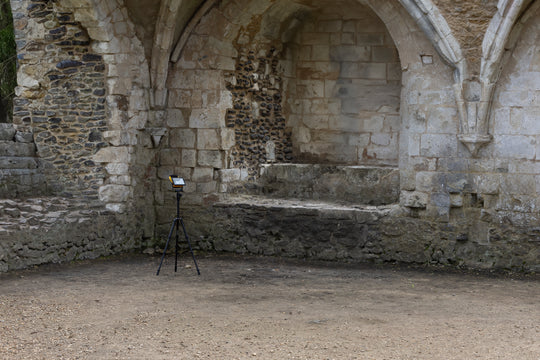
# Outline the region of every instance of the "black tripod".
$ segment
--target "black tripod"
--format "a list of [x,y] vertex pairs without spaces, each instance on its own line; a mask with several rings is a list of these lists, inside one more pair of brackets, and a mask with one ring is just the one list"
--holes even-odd
[[173,220],[168,237],[158,269],[156,275],[159,275],[160,270],[172,235],[174,229],[176,226],[176,232],[175,255],[175,267],[174,271],[177,272],[178,254],[179,246],[178,242],[179,238],[179,226],[181,223],[185,237],[197,271],[198,275],[200,275],[200,273],[197,262],[194,255],[189,238],[187,234],[185,226],[183,220],[180,216],[180,199],[182,195],[182,188],[176,188],[177,211],[176,218]]

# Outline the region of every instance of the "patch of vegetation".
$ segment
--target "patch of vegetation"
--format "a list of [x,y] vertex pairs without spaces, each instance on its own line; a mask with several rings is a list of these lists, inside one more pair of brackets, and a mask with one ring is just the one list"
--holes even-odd
[[16,86],[16,75],[17,71],[16,58],[17,57],[11,8],[9,0],[0,0],[0,122],[11,122],[12,117],[14,90]]

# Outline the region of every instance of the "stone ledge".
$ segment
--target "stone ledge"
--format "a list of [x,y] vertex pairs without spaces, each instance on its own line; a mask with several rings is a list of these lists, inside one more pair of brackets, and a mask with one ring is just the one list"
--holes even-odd
[[381,205],[394,204],[399,202],[400,173],[397,168],[390,167],[333,165],[329,164],[287,164],[270,164],[261,166],[261,175],[253,190],[247,193],[270,197],[287,199],[294,198],[309,200],[350,204],[358,204]]
[[[318,215],[326,217],[345,218],[373,222],[394,212],[399,210],[399,205],[383,205],[381,206],[342,204],[334,202],[294,199],[278,199],[252,195],[228,195],[212,205],[217,208],[230,207],[238,207],[246,209],[252,208],[255,209],[259,208],[270,210],[287,210],[291,213],[301,213],[305,215]],[[358,218],[360,214],[369,215],[369,218],[362,219]]]

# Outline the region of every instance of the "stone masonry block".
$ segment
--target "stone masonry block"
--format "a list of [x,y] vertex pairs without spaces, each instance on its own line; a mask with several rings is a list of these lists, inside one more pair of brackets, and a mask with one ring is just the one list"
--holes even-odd
[[214,171],[213,168],[207,167],[197,167],[193,170],[192,181],[195,182],[208,182],[213,180]]
[[304,125],[308,128],[311,129],[328,129],[329,125],[328,116],[326,115],[305,115],[303,118]]
[[129,165],[125,163],[110,163],[106,165],[106,169],[110,175],[128,175],[129,171]]
[[470,192],[472,191],[472,181],[470,178],[469,174],[463,173],[451,173],[446,175],[446,188],[449,193],[453,193]]
[[188,124],[183,114],[182,110],[178,109],[168,109],[167,111],[166,118],[167,126],[171,127],[172,128],[182,128],[187,127]]
[[393,134],[383,133],[373,133],[371,137],[371,141],[374,145],[383,146],[387,146],[391,144],[393,141],[395,144],[395,138],[391,135]]
[[197,162],[196,160],[197,156],[197,151],[193,149],[182,149],[181,152],[181,165],[184,167],[195,167]]
[[223,157],[221,151],[217,150],[200,150],[198,153],[198,161],[197,161],[199,166],[206,166],[214,168],[224,168],[224,164]]
[[197,149],[208,150],[220,150],[220,137],[217,129],[197,129]]
[[317,31],[333,33],[341,31],[342,25],[342,20],[325,20],[319,22],[317,27]]
[[235,135],[234,129],[231,129],[227,128],[225,129],[221,129],[221,150],[228,150],[234,146],[236,144]]
[[192,97],[193,91],[185,89],[172,89],[168,91],[169,97],[169,103],[172,107],[181,108],[190,108],[192,105]]
[[428,205],[429,209],[428,210],[431,216],[435,216],[438,220],[448,220],[449,211],[451,204],[450,195],[447,193],[432,193]]
[[14,138],[16,131],[13,126],[12,124],[2,123],[0,123],[0,141],[12,141]]
[[231,169],[225,169],[219,170],[218,174],[220,181],[224,183],[228,183],[238,181],[242,180],[241,179],[241,169],[235,168]]
[[427,193],[416,191],[401,191],[400,196],[400,205],[413,208],[425,208],[428,202],[429,194]]
[[330,57],[332,61],[341,62],[365,62],[370,61],[371,55],[371,47],[365,46],[354,46],[342,45],[333,47],[330,52]]
[[17,131],[15,135],[15,141],[19,143],[33,143],[34,141],[33,137],[33,133],[29,132],[25,132]]
[[536,190],[536,183],[534,175],[524,174],[502,174],[501,177],[501,181],[500,188],[501,192],[508,194],[534,194]]
[[172,148],[195,148],[196,134],[196,130],[190,129],[171,129],[170,133],[169,144]]
[[305,32],[303,33],[302,34],[302,39],[301,43],[306,45],[321,44],[328,44],[329,42],[329,33],[306,32]]
[[326,62],[330,60],[330,47],[327,45],[313,45],[312,49],[311,60],[314,61],[324,61]]
[[99,150],[95,155],[93,159],[95,162],[102,163],[128,163],[131,158],[128,147],[107,147]]
[[384,33],[358,33],[357,36],[357,44],[360,45],[384,45]]
[[396,49],[392,48],[376,46],[372,48],[372,60],[375,62],[388,63],[395,62],[397,58],[396,53]]
[[225,119],[221,119],[221,113],[219,109],[213,108],[215,109],[193,109],[189,120],[189,124],[190,128],[220,128]]
[[0,156],[0,169],[36,169],[38,166],[36,159],[33,157],[24,157]]
[[457,152],[457,139],[455,135],[435,134],[423,134],[421,137],[421,147],[420,151],[422,156],[433,157],[445,157],[456,156]]
[[534,136],[508,135],[502,135],[494,137],[494,151],[496,156],[503,158],[526,159],[532,160],[535,156],[536,148],[536,140]]
[[159,154],[160,158],[160,163],[161,165],[170,166],[180,165],[181,163],[180,150],[178,149],[162,149]]
[[382,79],[386,80],[387,76],[386,69],[386,64],[382,63],[363,63],[359,65],[359,70],[358,77],[364,79]]
[[447,133],[452,134],[456,133],[458,128],[459,122],[457,115],[457,109],[454,107],[434,107],[429,113],[427,120],[427,131],[433,133]]
[[211,181],[209,182],[202,182],[197,183],[197,187],[196,188],[198,193],[206,194],[216,192],[217,188],[217,182],[215,181]]
[[340,77],[341,78],[353,78],[353,79],[358,77],[358,69],[359,65],[357,62],[353,62],[349,61],[350,62],[341,62]]
[[429,192],[433,191],[434,188],[438,188],[435,184],[437,183],[438,174],[434,172],[426,171],[420,171],[416,173],[416,189],[419,191],[425,192]]
[[480,174],[475,176],[474,175],[474,180],[476,189],[478,193],[485,194],[490,194],[494,195],[499,193],[501,178],[501,174]]
[[104,202],[111,203],[120,203],[124,202],[129,198],[131,187],[127,186],[119,185],[105,185],[99,188],[99,199]]
[[356,132],[360,131],[362,126],[358,118],[352,116],[343,115],[339,116],[331,116],[329,119],[329,128],[337,130]]
[[32,143],[18,143],[11,141],[4,141],[0,140],[0,156],[13,156],[30,157],[35,156],[36,152],[35,151],[35,145]]

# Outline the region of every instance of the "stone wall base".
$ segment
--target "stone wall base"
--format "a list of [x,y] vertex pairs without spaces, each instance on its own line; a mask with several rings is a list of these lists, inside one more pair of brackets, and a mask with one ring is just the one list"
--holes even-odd
[[[377,207],[373,206],[345,207],[323,203],[276,200],[243,197],[215,204],[211,207],[183,209],[183,215],[187,230],[194,246],[201,250],[239,253],[358,262],[399,262],[415,264],[428,264],[481,269],[507,269],[515,271],[540,272],[539,236],[533,228],[504,227],[504,225],[486,224],[485,229],[472,229],[465,223],[445,223],[408,216],[398,205]],[[473,238],[467,235],[471,231],[486,232],[485,241],[481,237]]]
[[9,200],[0,200],[0,272],[8,271],[46,263],[56,263],[82,259],[91,259],[99,257],[128,251],[141,246],[141,230],[128,223],[126,215],[120,215],[89,204],[61,198],[47,197],[13,201]]

